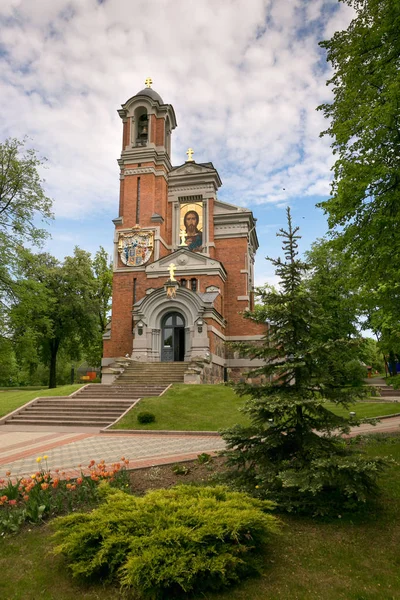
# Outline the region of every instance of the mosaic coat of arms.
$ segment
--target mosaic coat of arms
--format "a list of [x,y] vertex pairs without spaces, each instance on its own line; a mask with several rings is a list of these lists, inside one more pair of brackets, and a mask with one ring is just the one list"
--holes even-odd
[[135,229],[129,232],[120,233],[118,239],[118,250],[122,263],[127,266],[136,267],[145,264],[150,258],[153,252],[154,240],[154,232]]

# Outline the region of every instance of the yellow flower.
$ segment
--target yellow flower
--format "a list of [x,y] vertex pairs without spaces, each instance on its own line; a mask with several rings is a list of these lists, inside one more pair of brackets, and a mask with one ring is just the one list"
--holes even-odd
[[36,477],[36,474],[32,474],[31,477],[33,479],[37,478]]
[[37,457],[36,460],[37,463],[40,463],[42,459],[42,457]]
[[43,457],[44,460],[47,460],[48,458],[47,454],[46,456],[45,454]]

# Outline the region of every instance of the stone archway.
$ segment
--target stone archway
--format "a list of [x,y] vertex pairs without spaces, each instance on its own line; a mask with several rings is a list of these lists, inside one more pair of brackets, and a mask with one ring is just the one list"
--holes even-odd
[[[209,353],[210,345],[206,327],[200,328],[196,326],[197,319],[204,318],[206,307],[200,296],[184,288],[178,288],[176,297],[172,299],[167,298],[165,290],[159,287],[136,304],[133,311],[133,317],[135,324],[132,358],[141,362],[154,361],[164,361],[163,355],[163,325],[169,314],[176,313],[183,321],[183,329],[175,335],[180,335],[180,346],[184,348],[183,356],[180,349],[179,359],[189,363],[194,357],[202,357]],[[142,326],[138,327],[139,322]]]

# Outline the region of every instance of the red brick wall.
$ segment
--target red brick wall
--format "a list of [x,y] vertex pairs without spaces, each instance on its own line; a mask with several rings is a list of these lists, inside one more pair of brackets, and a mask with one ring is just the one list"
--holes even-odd
[[111,357],[124,356],[128,353],[131,354],[133,338],[132,329],[133,280],[133,273],[114,273],[113,280],[112,317],[111,326],[111,339],[104,341],[104,357]]
[[237,300],[238,296],[246,296],[247,292],[246,288],[248,274],[239,272],[246,268],[245,257],[247,253],[247,242],[246,238],[235,238],[231,239],[226,239],[216,240],[216,257],[224,266],[228,274],[224,295],[225,313],[224,315],[228,322],[227,332],[226,335],[231,336],[256,335],[265,333],[265,327],[254,323],[246,319],[240,314],[249,306],[249,302],[242,300]]
[[163,118],[156,118],[156,146],[164,146],[165,124],[165,122]]

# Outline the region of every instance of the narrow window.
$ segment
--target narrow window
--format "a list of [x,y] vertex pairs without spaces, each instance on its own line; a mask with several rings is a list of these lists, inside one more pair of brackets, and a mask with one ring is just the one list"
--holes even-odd
[[135,277],[133,280],[133,306],[136,302],[136,286],[137,280]]
[[196,278],[192,278],[190,281],[191,290],[195,292],[197,291],[197,280]]
[[139,224],[140,210],[140,177],[138,177],[137,180],[137,195],[136,214],[136,224]]
[[180,284],[182,288],[183,287],[186,288],[187,286],[187,280],[183,278],[180,280]]

